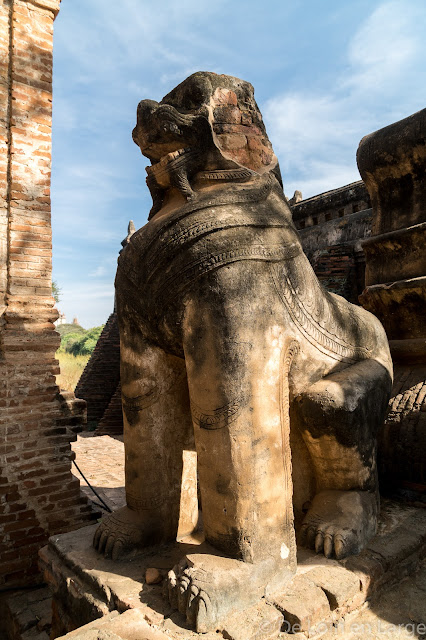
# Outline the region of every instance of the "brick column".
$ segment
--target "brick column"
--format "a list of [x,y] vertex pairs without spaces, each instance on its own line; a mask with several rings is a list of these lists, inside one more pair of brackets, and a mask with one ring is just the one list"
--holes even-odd
[[59,370],[55,355],[60,340],[52,322],[58,317],[51,293],[51,249],[50,193],[53,23],[61,0],[0,0],[1,95],[0,138],[0,394],[0,587],[28,584],[38,581],[37,552],[50,535],[78,527],[94,515],[79,490],[79,481],[71,475],[71,442],[84,417],[84,403],[59,393],[55,377]]

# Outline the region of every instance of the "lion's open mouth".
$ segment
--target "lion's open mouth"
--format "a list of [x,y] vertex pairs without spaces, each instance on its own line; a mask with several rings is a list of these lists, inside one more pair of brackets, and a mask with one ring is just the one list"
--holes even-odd
[[151,160],[151,165],[146,167],[145,168],[148,175],[159,175],[159,174],[167,171],[167,167],[172,163],[180,162],[185,163],[187,155],[191,150],[188,146],[183,148],[169,152],[161,157],[158,161]]
[[185,153],[188,149],[188,147],[187,147],[172,151],[164,155],[158,160],[154,161],[155,160],[151,160],[151,165],[146,168],[148,170],[152,168],[154,166],[162,165],[162,166],[166,165],[169,161],[174,159]]

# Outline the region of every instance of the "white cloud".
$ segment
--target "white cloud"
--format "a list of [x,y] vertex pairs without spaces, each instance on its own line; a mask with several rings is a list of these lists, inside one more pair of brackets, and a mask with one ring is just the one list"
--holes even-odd
[[103,276],[106,275],[107,271],[105,266],[103,265],[99,265],[96,269],[88,274],[90,278],[98,278]]
[[422,50],[422,41],[420,37],[418,19],[425,21],[425,12],[408,2],[403,2],[396,0],[381,4],[365,22],[351,40],[348,50],[348,58],[352,70],[348,79],[342,81],[342,85],[357,92],[366,91],[375,93],[380,91],[392,89],[397,78],[408,70]]
[[287,181],[284,175],[284,188],[287,196],[291,197],[296,189],[300,190],[305,198],[354,182],[360,179],[358,171],[355,162],[352,165],[340,163],[334,163],[331,161],[314,160],[307,162],[304,175]]
[[[226,5],[225,0],[216,0],[215,4],[207,0],[182,0],[178,3],[174,0],[164,0],[160,3],[141,2],[137,0],[122,0],[118,3],[110,3],[106,11],[104,0],[91,0],[87,7],[88,11],[82,21],[78,12],[69,11],[67,15],[67,29],[61,30],[61,16],[68,8],[63,6],[56,27],[56,38],[61,40],[61,47],[73,65],[74,83],[83,85],[93,80],[93,68],[96,67],[96,79],[100,87],[118,81],[131,67],[137,72],[148,65],[152,68],[149,77],[142,78],[142,85],[146,88],[146,95],[152,95],[153,79],[167,85],[171,77],[183,80],[188,69],[195,70],[195,61],[204,55],[213,60],[219,55],[231,55],[233,48],[215,38],[207,38],[203,35],[206,25],[220,14],[222,6]],[[159,70],[158,76],[151,72],[155,69]],[[164,74],[164,67],[169,70]],[[135,82],[141,81],[137,76]]]
[[331,96],[325,95],[314,95],[307,93],[287,93],[267,101],[265,112],[265,119],[271,132],[271,137],[275,142],[276,151],[283,154],[285,158],[285,163],[300,163],[304,161],[306,156],[316,151],[323,145],[331,146],[340,141],[355,126],[348,113],[342,113],[340,103]]
[[97,326],[106,322],[108,316],[112,313],[114,304],[114,289],[113,282],[94,284],[81,281],[77,284],[64,285],[61,289],[61,299],[58,305],[60,309],[66,316],[68,322],[71,322],[73,318],[77,316],[80,324],[86,328]]
[[347,46],[347,68],[326,91],[304,92],[288,91],[269,100],[263,110],[269,134],[281,163],[288,194],[297,188],[306,197],[359,179],[355,158],[357,146],[361,138],[368,133],[406,116],[423,107],[424,99],[426,46],[424,36],[426,25],[426,7],[409,0],[405,2],[395,0],[379,5],[355,33]]

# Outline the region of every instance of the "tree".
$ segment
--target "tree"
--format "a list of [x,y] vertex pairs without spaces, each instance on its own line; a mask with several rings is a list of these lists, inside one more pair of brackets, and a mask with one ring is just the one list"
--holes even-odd
[[52,283],[52,295],[56,303],[59,303],[61,295],[62,290],[61,289],[58,285],[56,281],[53,280]]
[[63,352],[69,353],[75,356],[82,355],[91,355],[95,347],[105,325],[103,325],[86,330],[84,330],[81,326],[72,324],[68,324],[64,325],[59,325],[58,330],[61,335],[61,342],[60,351]]

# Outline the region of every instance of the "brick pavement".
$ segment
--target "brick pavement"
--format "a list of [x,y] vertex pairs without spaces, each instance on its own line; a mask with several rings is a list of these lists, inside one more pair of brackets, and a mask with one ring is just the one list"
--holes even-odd
[[[124,445],[121,437],[113,438],[109,436],[95,436],[89,432],[80,433],[76,442],[72,444],[72,448],[76,455],[76,462],[87,479],[111,509],[115,510],[125,505],[124,451]],[[81,489],[84,494],[96,503],[99,502],[73,464],[72,472],[80,481]]]

